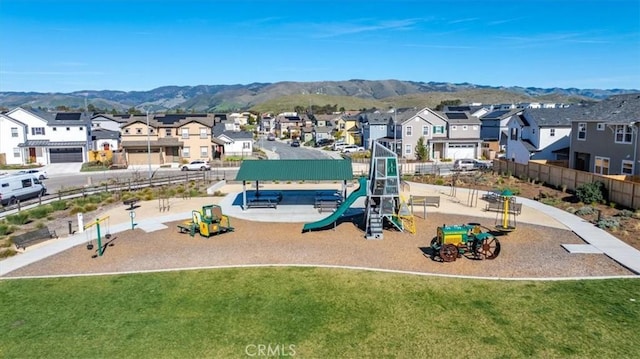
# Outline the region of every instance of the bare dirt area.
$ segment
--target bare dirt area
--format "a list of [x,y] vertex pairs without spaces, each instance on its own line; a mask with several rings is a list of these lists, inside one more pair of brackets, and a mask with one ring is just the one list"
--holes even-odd
[[[538,182],[522,180],[512,176],[503,176],[489,171],[487,172],[470,172],[462,173],[457,176],[440,177],[426,176],[416,176],[410,181],[433,184],[450,185],[455,179],[457,187],[474,188],[482,192],[492,190],[508,188],[518,196],[530,199],[535,199],[541,202],[575,214],[592,223],[596,226],[599,219],[612,226],[600,227],[615,237],[635,248],[640,250],[640,211],[633,211],[618,207],[614,204],[595,203],[588,206],[580,202],[574,194],[560,188],[550,187]],[[590,206],[591,210],[579,211]]]
[[350,266],[444,274],[510,278],[634,275],[603,254],[569,254],[560,244],[585,244],[580,238],[567,230],[520,223],[515,231],[499,238],[503,249],[495,260],[478,260],[462,257],[451,263],[443,263],[432,257],[429,246],[438,225],[447,224],[479,223],[488,227],[494,226],[491,219],[432,213],[425,219],[416,217],[417,234],[384,231],[384,240],[365,240],[362,231],[351,222],[342,223],[334,229],[305,233],[301,233],[302,223],[278,223],[256,222],[233,218],[231,222],[236,231],[205,239],[178,233],[177,222],[167,224],[167,229],[147,233],[139,229],[116,233],[112,239],[113,246],[107,246],[103,257],[92,258],[93,251],[89,251],[83,244],[12,272],[6,276],[33,276],[135,271],[252,264],[289,264]]

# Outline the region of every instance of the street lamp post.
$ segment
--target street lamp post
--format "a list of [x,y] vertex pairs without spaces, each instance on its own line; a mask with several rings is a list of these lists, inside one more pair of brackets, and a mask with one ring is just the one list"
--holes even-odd
[[393,144],[394,154],[398,155],[397,154],[397,114],[397,110],[394,106],[393,113],[394,117],[393,120],[394,128],[393,126],[394,139]]
[[149,112],[147,108],[146,113],[147,134],[147,149],[148,169],[148,177],[150,181],[152,177],[151,164],[151,160],[150,139],[150,129],[149,116]]

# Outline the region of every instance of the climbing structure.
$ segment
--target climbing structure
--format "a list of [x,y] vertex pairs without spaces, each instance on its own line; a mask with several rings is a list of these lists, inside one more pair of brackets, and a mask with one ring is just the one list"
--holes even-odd
[[397,155],[379,143],[374,141],[372,151],[365,214],[365,237],[368,239],[383,239],[383,229],[386,224],[396,227],[400,231],[408,230],[414,233],[413,217],[407,205],[400,197],[400,175],[398,167]]

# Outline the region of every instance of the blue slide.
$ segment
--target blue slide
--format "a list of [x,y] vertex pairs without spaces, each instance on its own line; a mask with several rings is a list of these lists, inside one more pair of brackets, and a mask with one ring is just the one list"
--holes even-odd
[[356,190],[351,193],[347,198],[332,214],[325,218],[321,220],[314,222],[305,224],[302,231],[304,232],[309,231],[315,229],[319,229],[324,228],[336,222],[348,209],[358,198],[367,195],[367,178],[363,177],[359,179],[360,187]]

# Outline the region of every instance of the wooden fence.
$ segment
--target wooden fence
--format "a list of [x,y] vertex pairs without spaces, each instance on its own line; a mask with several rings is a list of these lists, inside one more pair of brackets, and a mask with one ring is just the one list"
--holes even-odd
[[500,173],[509,173],[522,179],[530,179],[558,187],[563,187],[569,190],[575,191],[580,186],[587,183],[602,182],[607,191],[609,201],[629,208],[640,209],[640,183],[632,181],[632,177],[622,176],[609,176],[586,172],[572,169],[547,163],[541,163],[532,161],[527,164],[523,164],[502,160],[494,160],[493,169]]

